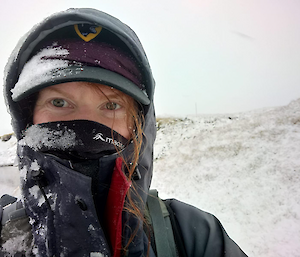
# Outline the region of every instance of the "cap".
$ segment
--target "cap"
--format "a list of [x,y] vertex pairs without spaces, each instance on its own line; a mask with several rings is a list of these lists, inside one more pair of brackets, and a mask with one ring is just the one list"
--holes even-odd
[[48,36],[35,47],[29,59],[24,66],[20,74],[19,79],[13,88],[11,89],[13,101],[17,102],[34,93],[46,87],[57,84],[76,81],[82,81],[98,83],[113,87],[129,95],[142,104],[146,105],[150,104],[150,100],[147,94],[143,81],[143,77],[137,62],[134,58],[118,38],[114,37],[112,33],[101,27],[90,24],[75,24],[56,31]]

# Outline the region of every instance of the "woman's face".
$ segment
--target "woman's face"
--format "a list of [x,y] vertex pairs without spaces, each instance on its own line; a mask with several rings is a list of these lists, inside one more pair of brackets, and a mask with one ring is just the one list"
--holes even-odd
[[34,110],[33,117],[33,123],[37,124],[56,121],[83,120],[89,120],[97,122],[107,126],[113,129],[124,137],[128,139],[130,138],[130,131],[127,116],[127,111],[130,105],[133,106],[134,100],[129,96],[117,90],[107,86],[99,84],[84,82],[69,82],[48,87],[40,91],[38,97]]

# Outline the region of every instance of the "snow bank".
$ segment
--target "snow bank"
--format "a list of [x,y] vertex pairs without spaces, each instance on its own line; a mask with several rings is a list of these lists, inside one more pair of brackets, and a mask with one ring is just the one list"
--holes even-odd
[[15,161],[16,157],[16,149],[17,141],[15,136],[12,136],[10,140],[8,141],[4,141],[0,140],[0,167],[2,166],[6,166],[13,165]]
[[300,236],[300,187],[300,99],[285,107],[276,108],[267,110],[230,115],[201,116],[168,121],[163,119],[159,121],[159,129],[155,147],[154,178],[151,186],[158,189],[161,197],[166,198],[173,197],[189,203],[216,215],[221,221],[228,233],[249,256],[299,256],[300,248],[299,240]]

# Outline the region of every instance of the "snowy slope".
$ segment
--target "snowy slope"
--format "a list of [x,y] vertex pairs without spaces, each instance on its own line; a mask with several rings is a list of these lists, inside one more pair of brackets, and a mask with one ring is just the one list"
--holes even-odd
[[249,256],[300,256],[300,187],[300,99],[285,107],[276,108],[267,110],[230,115],[193,117],[165,123],[161,120],[155,150],[155,172],[152,187],[157,188],[162,198],[173,197],[189,203],[214,214],[220,219],[229,234]]
[[13,136],[9,141],[5,142],[1,140],[0,141],[0,196],[4,194],[9,194],[18,195],[19,193],[18,187],[19,185],[19,175],[17,167],[11,165],[14,165],[16,157],[16,144],[17,142],[15,137]]
[[[155,160],[152,188],[157,188],[162,198],[177,198],[216,215],[220,220],[229,234],[249,256],[276,257],[299,256],[300,250],[300,191],[299,186],[300,172],[300,110],[300,100],[292,102],[289,106],[237,114],[188,117],[184,119],[158,119],[158,131],[154,154]],[[16,168],[0,168],[0,194],[13,192],[18,183]],[[14,138],[5,143],[0,141],[0,165],[14,162],[15,142]]]

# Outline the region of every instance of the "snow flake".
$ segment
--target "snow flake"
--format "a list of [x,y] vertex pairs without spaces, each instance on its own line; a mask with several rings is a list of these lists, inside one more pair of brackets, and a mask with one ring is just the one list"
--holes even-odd
[[90,255],[90,257],[104,257],[107,255],[102,254],[104,253],[96,252],[91,252]]
[[37,185],[34,185],[34,186],[28,189],[30,194],[36,199],[38,199],[39,195],[39,193],[38,193],[40,189],[39,188]]
[[30,169],[34,171],[38,171],[40,168],[39,163],[38,165],[37,160],[34,160],[31,164],[31,165]]
[[88,231],[94,231],[95,229],[95,228],[91,223],[88,228]]
[[27,167],[25,166],[23,167],[19,170],[20,174],[20,178],[24,180],[28,179],[27,178]]

